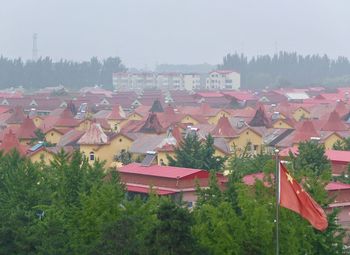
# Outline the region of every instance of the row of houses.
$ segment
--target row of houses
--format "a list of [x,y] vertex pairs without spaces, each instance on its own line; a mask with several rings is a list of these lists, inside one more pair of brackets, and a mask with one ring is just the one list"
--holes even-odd
[[[130,194],[148,194],[151,185],[161,195],[179,196],[180,192],[188,192],[185,197],[190,206],[195,203],[194,183],[196,178],[202,178],[201,187],[207,187],[208,173],[200,169],[187,170],[169,167],[167,155],[174,156],[174,151],[186,136],[196,133],[203,143],[209,134],[213,135],[215,156],[229,156],[243,153],[256,154],[262,151],[272,152],[277,147],[284,153],[295,152],[299,142],[310,140],[324,145],[332,165],[332,175],[337,176],[346,173],[349,162],[348,152],[336,151],[332,150],[334,145],[349,137],[350,133],[350,105],[347,99],[349,89],[343,88],[330,92],[323,89],[289,90],[278,90],[258,92],[236,91],[199,92],[192,94],[176,91],[169,94],[159,91],[146,91],[142,94],[127,92],[114,93],[95,88],[95,90],[79,92],[73,96],[75,100],[65,96],[56,97],[50,101],[46,94],[25,96],[14,98],[3,98],[0,113],[1,128],[0,137],[0,148],[6,152],[15,147],[23,155],[27,155],[32,161],[48,163],[61,148],[67,151],[80,150],[83,156],[92,164],[97,160],[106,161],[106,166],[116,168],[120,172]],[[348,201],[335,200],[333,206],[349,209]],[[121,155],[129,155],[132,161],[139,162],[123,166]],[[122,100],[129,97],[141,103],[131,107]],[[40,109],[46,103],[47,113],[41,114],[37,111],[31,111],[32,108]],[[217,178],[223,188],[225,184],[225,177],[220,173]],[[336,182],[333,187],[345,187]],[[349,217],[344,217],[343,221],[349,221]],[[87,106],[82,110],[83,103]]]

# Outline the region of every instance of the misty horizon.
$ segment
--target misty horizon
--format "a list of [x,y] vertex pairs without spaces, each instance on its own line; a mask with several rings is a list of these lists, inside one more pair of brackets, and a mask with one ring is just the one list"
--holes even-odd
[[94,56],[101,58],[112,56],[119,56],[125,65],[129,67],[153,69],[157,64],[197,64],[206,63],[215,65],[221,63],[224,56],[229,53],[242,52],[249,57],[267,54],[271,55],[278,51],[296,52],[301,55],[326,54],[331,58],[341,56],[350,57],[350,50],[347,45],[348,37],[346,33],[350,18],[346,13],[350,6],[346,1],[339,1],[336,5],[328,1],[312,1],[298,5],[290,0],[282,2],[272,0],[262,3],[251,1],[241,1],[236,3],[226,0],[219,3],[194,0],[185,2],[152,0],[146,2],[134,1],[108,1],[90,2],[78,0],[73,2],[64,0],[58,2],[50,1],[15,1],[6,1],[0,11],[0,28],[2,32],[0,39],[0,55],[10,58],[30,59],[32,55],[32,34],[38,33],[38,56],[49,56],[54,60],[65,59],[77,61],[87,60]]

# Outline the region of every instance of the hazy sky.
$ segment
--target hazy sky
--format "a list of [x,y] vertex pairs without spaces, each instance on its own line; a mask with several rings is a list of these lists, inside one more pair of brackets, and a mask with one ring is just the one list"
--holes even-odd
[[211,0],[77,0],[0,0],[0,54],[9,57],[21,57],[26,59],[31,57],[32,43],[32,33],[38,33],[39,56],[50,56],[55,59],[64,58],[75,60],[84,60],[94,56],[102,57],[119,55],[127,66],[154,68],[156,63],[192,64],[204,62],[214,64],[220,63],[227,52],[243,52],[250,55],[273,53],[277,50],[296,51],[303,54],[318,53],[322,54],[326,53],[332,57],[340,55],[350,57],[350,0],[324,1],[320,0]]

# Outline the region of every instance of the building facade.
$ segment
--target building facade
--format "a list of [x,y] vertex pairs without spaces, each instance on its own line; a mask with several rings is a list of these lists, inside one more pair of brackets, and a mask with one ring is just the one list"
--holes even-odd
[[240,75],[238,72],[231,70],[217,70],[211,72],[206,80],[206,89],[211,90],[238,90],[240,87]]

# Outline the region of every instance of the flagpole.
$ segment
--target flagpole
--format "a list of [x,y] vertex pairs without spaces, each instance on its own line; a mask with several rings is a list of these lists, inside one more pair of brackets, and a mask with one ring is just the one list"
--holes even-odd
[[275,153],[276,169],[275,177],[276,199],[276,217],[275,221],[276,225],[275,231],[276,231],[275,235],[276,241],[276,255],[279,255],[279,209],[280,191],[280,183],[279,158],[279,150],[277,149],[275,149]]

